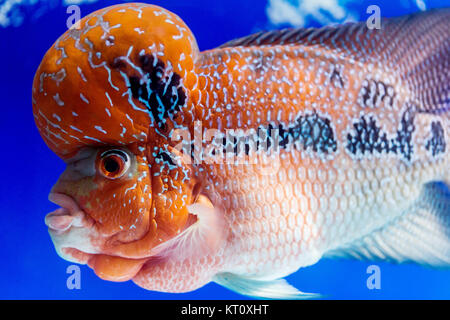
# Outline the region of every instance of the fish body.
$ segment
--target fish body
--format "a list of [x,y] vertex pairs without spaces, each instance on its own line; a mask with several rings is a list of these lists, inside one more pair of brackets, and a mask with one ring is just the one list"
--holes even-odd
[[232,41],[214,49],[199,53],[195,38],[180,18],[162,8],[141,4],[125,4],[102,9],[82,19],[80,28],[67,31],[47,53],[37,72],[33,88],[33,110],[38,129],[47,145],[69,165],[51,192],[50,199],[62,207],[45,218],[58,253],[65,259],[90,265],[101,278],[116,281],[132,280],[145,289],[169,292],[187,292],[214,281],[243,294],[267,298],[306,298],[315,296],[298,291],[281,279],[302,267],[312,265],[325,256],[386,260],[396,262],[411,261],[434,266],[450,265],[450,220],[449,173],[450,105],[449,101],[450,65],[450,11],[446,9],[382,20],[381,29],[369,30],[364,22],[317,29],[292,29],[264,32]]

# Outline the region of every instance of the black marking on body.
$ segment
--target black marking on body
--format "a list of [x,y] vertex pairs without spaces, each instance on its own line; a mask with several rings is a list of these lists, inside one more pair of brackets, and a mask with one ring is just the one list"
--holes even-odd
[[212,156],[216,155],[216,150],[221,150],[222,154],[247,155],[260,150],[273,151],[277,151],[280,149],[286,149],[292,144],[296,149],[305,150],[310,150],[316,153],[329,154],[337,150],[337,143],[330,119],[320,116],[316,113],[299,116],[292,125],[288,126],[281,124],[270,124],[265,126],[261,126],[250,133],[241,131],[229,131],[226,136],[212,142],[215,145],[211,152]]
[[354,123],[354,127],[355,131],[354,134],[347,134],[347,150],[353,154],[357,154],[359,152],[363,154],[367,153],[382,152],[388,152],[390,144],[387,137],[387,133],[381,131],[381,127],[377,125],[376,120],[371,116],[367,119],[363,115],[360,120]]
[[[287,134],[283,135],[292,137],[292,141],[299,141],[305,151],[306,150],[311,148],[314,152],[329,153],[337,151],[337,144],[331,124],[330,119],[319,116],[316,112],[310,115],[300,116],[297,120],[297,124],[292,127],[287,129]],[[282,147],[286,146],[289,141],[285,138],[279,143]]]
[[388,85],[381,81],[377,81],[369,79],[365,79],[363,83],[359,92],[358,100],[359,104],[363,107],[376,108],[380,107],[382,102],[386,106],[393,108],[394,101],[396,94],[392,85]]
[[446,148],[446,144],[445,139],[444,130],[440,122],[438,121],[436,122],[432,122],[431,125],[431,137],[426,143],[425,148],[429,151],[431,152],[432,156],[435,156],[441,153],[444,153]]
[[362,116],[359,120],[354,123],[354,132],[347,134],[347,142],[346,149],[352,154],[373,155],[371,154],[386,152],[400,155],[405,159],[410,161],[413,153],[412,135],[415,129],[414,122],[415,108],[409,107],[402,116],[400,123],[399,128],[393,137],[389,138],[387,133],[382,131],[373,116]]
[[[186,101],[186,94],[181,84],[179,75],[167,68],[162,60],[158,59],[151,55],[138,55],[138,64],[145,76],[137,76],[135,75],[129,76],[129,88],[133,98],[138,100],[146,106],[153,116],[159,128],[165,128],[167,119],[170,116],[181,110]],[[113,63],[113,67],[119,69],[125,69],[127,64],[122,60],[117,60]]]

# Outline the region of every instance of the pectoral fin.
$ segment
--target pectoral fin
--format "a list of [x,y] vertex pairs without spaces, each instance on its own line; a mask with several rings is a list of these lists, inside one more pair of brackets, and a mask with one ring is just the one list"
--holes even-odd
[[215,207],[209,199],[203,195],[199,195],[194,203],[188,206],[189,213],[193,215],[195,222],[185,230],[174,238],[156,247],[154,251],[157,252],[159,257],[165,257],[170,255],[171,259],[177,259],[182,260],[194,256],[201,257],[215,252],[220,249],[226,234],[223,213]]

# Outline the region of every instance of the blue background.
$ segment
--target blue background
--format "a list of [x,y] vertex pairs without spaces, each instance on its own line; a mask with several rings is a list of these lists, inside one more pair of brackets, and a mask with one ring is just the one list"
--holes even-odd
[[[0,126],[2,135],[0,199],[0,298],[5,299],[240,299],[244,297],[212,283],[194,292],[183,294],[170,294],[146,291],[129,282],[116,283],[100,280],[87,266],[81,266],[81,290],[69,290],[66,286],[66,269],[70,264],[57,256],[44,223],[44,215],[56,208],[47,199],[48,192],[64,168],[64,164],[46,146],[41,139],[34,124],[31,107],[31,91],[33,76],[45,52],[66,29],[66,7],[57,1],[50,1],[21,7],[13,13],[12,25],[5,28],[0,27]],[[372,263],[343,260],[323,260],[315,265],[301,270],[286,279],[302,291],[321,293],[332,299],[450,299],[450,271],[430,269],[411,264],[397,265],[378,263],[381,269],[381,290],[369,290],[366,286],[367,275],[366,268]],[[201,50],[212,48],[228,40],[260,30],[283,26],[271,24],[265,11],[269,3],[265,0],[242,1],[238,0],[218,1],[203,0],[177,1],[173,0],[163,1],[154,0],[150,3],[163,6],[179,15],[188,25],[195,35]],[[362,20],[367,18],[366,9],[372,3],[380,6],[382,16],[393,16],[418,11],[418,5],[412,1],[372,1],[346,2],[341,5]],[[82,16],[119,1],[99,1],[81,5]],[[450,6],[449,1],[426,1],[427,8]],[[307,26],[315,26],[321,23],[313,19],[307,19]]]

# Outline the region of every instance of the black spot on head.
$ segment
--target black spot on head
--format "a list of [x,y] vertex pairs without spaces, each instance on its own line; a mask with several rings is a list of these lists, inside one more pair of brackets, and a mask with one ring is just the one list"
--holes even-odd
[[[162,60],[158,59],[151,55],[138,55],[138,65],[143,72],[144,76],[129,76],[129,86],[133,99],[138,100],[148,108],[154,119],[158,128],[165,129],[167,120],[169,116],[173,116],[176,112],[180,111],[186,100],[186,93],[181,85],[180,76],[167,68]],[[115,68],[123,69],[127,66],[123,60],[117,60],[111,65]]]

